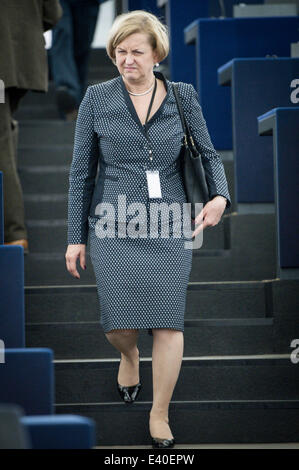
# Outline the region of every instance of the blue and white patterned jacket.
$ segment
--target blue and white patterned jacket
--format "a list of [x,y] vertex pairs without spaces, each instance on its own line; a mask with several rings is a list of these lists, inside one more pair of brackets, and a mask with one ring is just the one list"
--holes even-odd
[[[149,168],[149,149],[145,129],[138,117],[121,75],[108,81],[89,86],[80,105],[76,124],[73,155],[69,176],[68,217],[68,244],[87,244],[88,234],[88,216],[96,217],[95,208],[101,202],[110,202],[117,208],[119,194],[125,194],[128,204],[139,201],[145,204],[149,203],[145,169]],[[182,144],[183,132],[171,84],[161,72],[153,71],[157,78],[163,79],[167,94],[160,107],[148,122],[148,135],[151,142],[153,153],[152,169],[158,169],[160,174],[162,201],[168,203],[176,201],[186,202],[182,178],[178,168],[178,156]],[[191,84],[180,82],[178,84],[185,115],[197,147],[201,153],[211,199],[218,194],[227,198],[227,209],[231,204],[224,168],[220,155],[214,149],[199,102],[197,93]]]

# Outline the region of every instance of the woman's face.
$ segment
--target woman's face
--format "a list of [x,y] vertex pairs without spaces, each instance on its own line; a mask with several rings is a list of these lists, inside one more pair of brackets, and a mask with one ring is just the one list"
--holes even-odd
[[142,33],[133,33],[115,47],[115,53],[116,65],[120,74],[124,76],[124,78],[131,82],[149,79],[153,73],[153,66],[157,61],[157,57],[148,41],[147,35]]

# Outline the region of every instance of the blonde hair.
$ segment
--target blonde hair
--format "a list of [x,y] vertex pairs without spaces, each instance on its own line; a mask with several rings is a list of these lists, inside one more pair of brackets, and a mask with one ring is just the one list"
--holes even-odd
[[159,62],[165,59],[169,52],[169,39],[167,26],[160,21],[157,16],[143,10],[136,10],[118,15],[115,19],[109,33],[106,45],[106,50],[108,55],[114,64],[116,64],[115,57],[115,48],[130,35],[134,33],[144,33],[148,35],[150,45],[157,54]]

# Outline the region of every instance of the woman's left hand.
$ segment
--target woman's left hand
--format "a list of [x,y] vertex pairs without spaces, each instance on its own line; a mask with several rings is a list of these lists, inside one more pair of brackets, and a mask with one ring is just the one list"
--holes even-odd
[[192,233],[192,238],[200,233],[200,231],[204,229],[209,226],[214,226],[218,224],[226,207],[226,201],[227,201],[225,197],[219,195],[214,197],[213,199],[206,203],[201,212],[196,216],[195,221],[195,226],[198,225]]

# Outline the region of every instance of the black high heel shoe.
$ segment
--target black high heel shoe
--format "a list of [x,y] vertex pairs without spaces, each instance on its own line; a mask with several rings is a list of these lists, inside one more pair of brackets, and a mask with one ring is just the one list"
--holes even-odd
[[129,385],[131,386],[124,385],[120,385],[116,379],[117,389],[121,397],[125,403],[132,403],[135,401],[139,394],[141,387],[141,382],[135,385]]
[[153,437],[150,431],[150,434],[152,442],[152,448],[172,448],[175,444],[175,440],[174,438],[168,439],[170,438],[163,438]]
[[133,386],[124,386],[120,385],[117,380],[117,388],[119,393],[121,397],[125,403],[133,403],[136,399],[140,391],[141,387],[141,382]]
[[152,437],[152,448],[170,448],[174,447],[175,443],[175,439],[168,439],[156,438]]
[[117,381],[117,388],[119,393],[121,397],[125,403],[133,403],[136,399],[139,393],[141,388],[141,384],[140,382],[137,384],[133,386],[121,386]]

